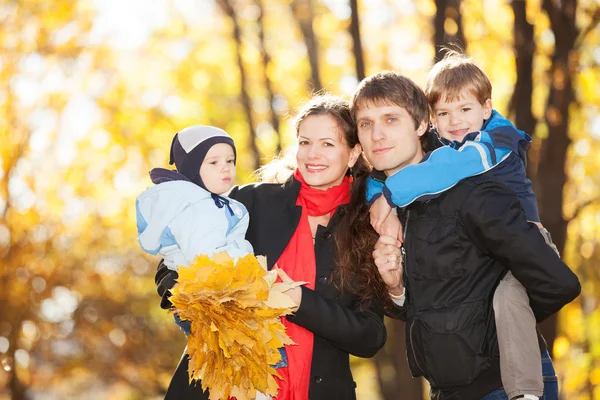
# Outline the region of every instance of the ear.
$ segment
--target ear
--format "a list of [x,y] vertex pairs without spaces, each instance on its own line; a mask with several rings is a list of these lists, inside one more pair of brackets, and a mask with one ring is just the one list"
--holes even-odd
[[348,168],[352,168],[355,164],[358,158],[362,152],[362,148],[360,144],[356,144],[350,151],[350,156],[348,162]]
[[491,116],[493,107],[492,108],[492,103],[491,99],[487,99],[484,104],[483,106],[484,114],[484,119],[488,120]]
[[429,121],[427,120],[423,120],[417,129],[417,135],[420,137],[424,135],[427,131],[429,127]]

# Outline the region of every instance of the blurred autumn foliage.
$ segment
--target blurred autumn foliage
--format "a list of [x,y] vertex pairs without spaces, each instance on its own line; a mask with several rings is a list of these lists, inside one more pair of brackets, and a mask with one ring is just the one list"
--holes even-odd
[[[542,328],[552,348],[564,399],[600,399],[600,149],[600,12],[597,0],[368,0],[146,0],[4,0],[0,1],[0,359],[0,399],[161,399],[186,341],[159,303],[152,277],[158,260],[141,253],[136,242],[134,197],[150,184],[146,172],[153,166],[166,166],[171,136],[186,125],[201,123],[223,127],[236,139],[239,183],[252,181],[251,172],[293,141],[288,119],[294,107],[320,88],[347,97],[362,76],[384,69],[397,69],[421,84],[441,45],[460,42],[488,73],[494,86],[493,105],[534,137],[528,169],[538,195],[543,223],[549,228],[566,261],[576,270],[583,284],[583,294]],[[360,399],[420,399],[425,392],[421,382],[407,376],[402,322],[388,321],[389,343],[373,360],[352,360]]]

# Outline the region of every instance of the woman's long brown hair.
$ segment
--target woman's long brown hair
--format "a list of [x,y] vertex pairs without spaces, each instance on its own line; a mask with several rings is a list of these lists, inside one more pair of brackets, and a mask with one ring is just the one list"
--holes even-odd
[[[352,169],[354,180],[351,186],[351,198],[336,229],[335,238],[337,250],[336,255],[335,285],[342,291],[352,293],[360,298],[361,306],[368,302],[374,302],[384,309],[389,309],[393,305],[386,286],[381,277],[374,262],[372,254],[379,236],[371,226],[369,212],[370,206],[366,199],[366,183],[372,169],[362,153]],[[355,133],[355,141],[358,142],[358,137]],[[351,138],[348,143],[355,144]]]

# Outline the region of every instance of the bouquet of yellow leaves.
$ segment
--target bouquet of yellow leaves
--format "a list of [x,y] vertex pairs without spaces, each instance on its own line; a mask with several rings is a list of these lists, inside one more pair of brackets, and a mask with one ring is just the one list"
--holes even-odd
[[188,267],[180,266],[178,283],[172,290],[171,301],[181,319],[191,321],[191,334],[188,338],[187,353],[190,357],[188,369],[190,380],[200,380],[203,390],[209,389],[210,400],[227,399],[231,396],[239,400],[248,400],[256,397],[256,390],[275,397],[278,387],[273,376],[279,376],[273,367],[281,358],[279,348],[286,344],[295,344],[287,335],[279,317],[290,314],[296,305],[284,292],[304,282],[276,283],[277,271],[267,271],[264,257],[255,257],[252,253],[235,262],[224,252],[213,255],[212,259],[205,255],[200,256]]

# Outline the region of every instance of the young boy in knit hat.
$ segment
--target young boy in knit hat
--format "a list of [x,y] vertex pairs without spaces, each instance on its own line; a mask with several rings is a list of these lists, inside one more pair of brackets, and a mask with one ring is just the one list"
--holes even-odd
[[176,270],[179,265],[186,266],[201,254],[211,255],[225,250],[234,260],[253,252],[252,245],[244,238],[249,222],[249,215],[244,205],[223,195],[231,189],[236,175],[236,151],[233,139],[223,130],[209,126],[196,125],[184,129],[176,134],[172,142],[169,165],[175,164],[177,171],[160,168],[150,170],[151,181],[156,185],[145,190],[136,200],[138,240],[143,250],[154,255],[160,254],[169,269]]

